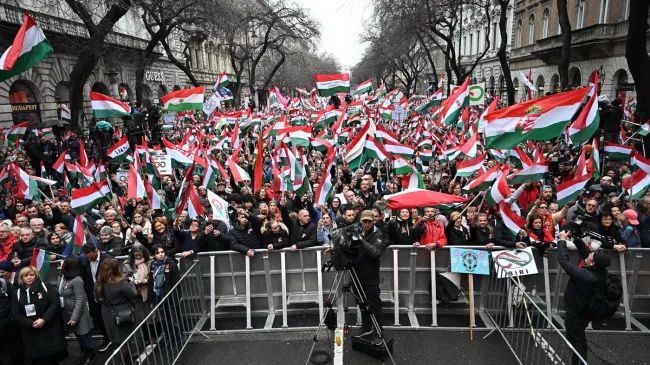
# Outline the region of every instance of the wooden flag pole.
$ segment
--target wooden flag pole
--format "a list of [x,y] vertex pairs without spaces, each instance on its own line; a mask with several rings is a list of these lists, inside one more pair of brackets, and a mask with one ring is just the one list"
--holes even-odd
[[[469,324],[470,330],[470,341],[473,341],[473,323],[474,315],[473,311],[470,311],[470,326]],[[468,274],[469,276],[469,293],[471,293],[473,289],[472,286],[473,279],[472,274]],[[473,295],[470,295],[469,298],[470,302],[469,305],[470,309],[474,307],[472,301]]]

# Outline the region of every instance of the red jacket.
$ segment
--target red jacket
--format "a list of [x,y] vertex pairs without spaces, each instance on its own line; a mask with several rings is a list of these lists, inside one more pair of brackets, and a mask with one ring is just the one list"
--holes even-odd
[[13,249],[14,244],[18,241],[16,237],[12,234],[10,234],[4,243],[0,243],[0,261],[8,260],[10,259],[9,255]]
[[416,226],[416,230],[419,230],[420,234],[420,244],[425,245],[436,242],[438,243],[438,248],[442,248],[447,244],[447,240],[445,234],[445,229],[436,219],[426,221],[421,219]]

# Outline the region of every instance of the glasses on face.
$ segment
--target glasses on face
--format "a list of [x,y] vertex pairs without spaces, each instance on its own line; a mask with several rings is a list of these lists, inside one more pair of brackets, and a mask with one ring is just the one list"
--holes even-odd
[[597,205],[593,204],[588,204],[585,206],[590,207],[594,207]]
[[547,206],[539,206],[539,209],[547,209]]

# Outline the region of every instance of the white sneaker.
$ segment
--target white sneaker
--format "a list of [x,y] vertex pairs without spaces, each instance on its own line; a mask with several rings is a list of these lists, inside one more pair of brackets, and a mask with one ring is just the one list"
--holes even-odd
[[104,352],[108,350],[112,344],[112,342],[108,341],[101,344],[103,345],[97,350],[100,352]]

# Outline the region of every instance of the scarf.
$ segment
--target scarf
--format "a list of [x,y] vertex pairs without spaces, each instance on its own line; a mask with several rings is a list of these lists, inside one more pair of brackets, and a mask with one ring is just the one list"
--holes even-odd
[[165,256],[165,258],[161,261],[155,260],[152,262],[151,269],[152,275],[154,282],[154,291],[156,298],[156,303],[159,303],[162,299],[164,295],[163,289],[164,279],[164,269],[169,259]]
[[[136,270],[135,277],[138,282],[137,287],[146,287],[147,283],[146,279],[149,274],[149,268],[147,264],[143,258],[134,260],[135,270]],[[143,302],[147,302],[147,292],[146,288],[142,288],[137,291],[141,294]]]

